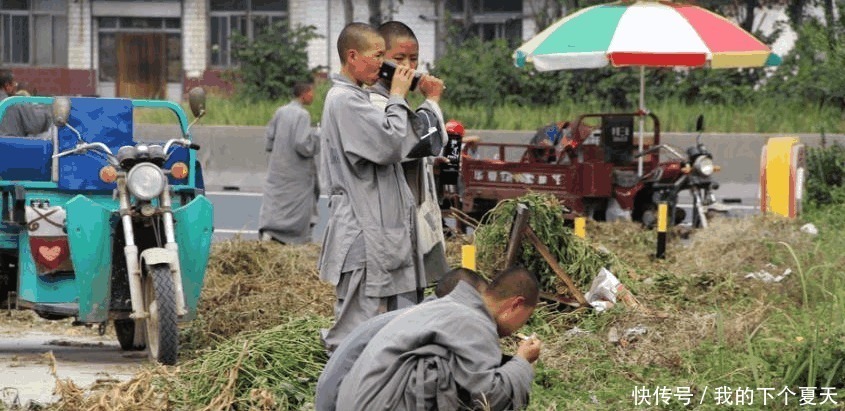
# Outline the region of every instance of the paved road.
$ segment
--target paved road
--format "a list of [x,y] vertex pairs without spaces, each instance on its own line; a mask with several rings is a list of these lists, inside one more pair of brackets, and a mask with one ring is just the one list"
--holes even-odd
[[[246,239],[257,239],[258,218],[263,194],[254,192],[220,191],[208,191],[207,195],[214,205],[215,221],[215,231],[214,240],[218,241],[231,238],[238,235]],[[717,192],[717,198],[723,201],[727,200],[726,204],[730,209],[730,215],[738,216],[757,213],[759,209],[758,186],[752,183],[721,183],[721,188]],[[326,199],[322,197],[318,205],[320,216],[320,221],[314,230],[313,241],[319,243],[326,222],[328,209]],[[682,195],[681,202],[687,210],[689,217],[691,201],[688,196]]]
[[[0,322],[0,389],[0,409],[42,409],[28,406],[31,402],[43,405],[57,401],[59,397],[53,393],[57,377],[63,380],[70,379],[80,388],[87,388],[99,381],[126,381],[148,363],[145,352],[122,352],[110,324],[106,335],[100,337],[96,332],[96,328],[72,327],[69,320],[50,322],[36,317],[29,312],[15,311],[9,317],[5,311]],[[54,360],[56,377],[50,371]]]
[[[258,239],[258,221],[262,198],[262,194],[253,192],[221,191],[207,191],[207,195],[214,205],[214,225],[215,229],[214,240],[218,241],[231,238],[239,235],[246,239]],[[327,201],[322,197],[318,205],[321,219],[314,231],[313,242],[320,242],[321,234],[327,218]]]

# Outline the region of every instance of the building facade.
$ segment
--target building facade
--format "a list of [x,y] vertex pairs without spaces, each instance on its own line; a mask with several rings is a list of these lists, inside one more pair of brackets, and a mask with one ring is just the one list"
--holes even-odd
[[[313,25],[322,37],[311,41],[308,48],[310,68],[322,67],[333,73],[340,68],[335,46],[338,35],[346,22],[344,0],[0,0],[0,65],[12,69],[18,81],[41,95],[96,95],[104,97],[159,98],[181,101],[186,90],[197,85],[232,89],[222,74],[238,64],[232,59],[230,35],[236,31],[250,37],[267,25],[281,20],[293,25]],[[420,63],[423,68],[442,52],[445,33],[443,21],[448,14],[455,21],[471,18],[470,29],[485,39],[508,38],[517,42],[535,33],[529,0],[381,0],[383,18],[403,21],[414,30],[420,43]],[[367,0],[353,0],[354,21],[368,21],[370,14]]]

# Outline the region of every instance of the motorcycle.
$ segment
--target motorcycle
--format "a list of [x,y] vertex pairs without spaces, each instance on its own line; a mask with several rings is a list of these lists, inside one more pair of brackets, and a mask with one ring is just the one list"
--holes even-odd
[[711,211],[724,212],[717,201],[714,191],[719,188],[719,183],[712,179],[713,174],[721,169],[714,163],[712,154],[702,142],[701,137],[704,127],[704,118],[701,114],[697,119],[696,126],[697,135],[695,145],[688,148],[684,154],[666,144],[658,144],[645,151],[634,154],[637,158],[663,150],[671,154],[673,158],[667,161],[663,161],[655,168],[641,178],[640,183],[649,188],[642,192],[651,196],[649,206],[645,207],[640,221],[647,227],[652,228],[657,224],[657,204],[666,203],[668,207],[669,221],[679,224],[685,220],[687,212],[678,206],[679,193],[687,190],[692,198],[692,228],[706,228],[708,224],[708,213]]
[[[213,231],[213,207],[205,196],[201,170],[193,152],[201,147],[190,139],[190,128],[205,115],[205,93],[200,87],[189,92],[190,106],[196,120],[189,125],[180,106],[169,102],[141,100],[74,98],[75,116],[71,116],[72,100],[66,97],[44,98],[27,97],[21,102],[52,103],[55,130],[53,137],[38,154],[48,151],[52,178],[41,174],[15,175],[15,170],[0,168],[3,192],[3,219],[0,225],[0,256],[5,258],[0,270],[0,291],[8,291],[8,304],[32,309],[41,317],[54,320],[76,316],[75,325],[99,324],[100,333],[104,334],[106,321],[112,318],[120,347],[125,350],[147,350],[150,360],[168,365],[176,364],[179,347],[179,323],[194,319],[207,264]],[[183,136],[159,144],[135,143],[131,133],[132,107],[169,108],[179,117]],[[0,142],[18,150],[23,143],[0,136]],[[0,117],[6,107],[0,104]]]

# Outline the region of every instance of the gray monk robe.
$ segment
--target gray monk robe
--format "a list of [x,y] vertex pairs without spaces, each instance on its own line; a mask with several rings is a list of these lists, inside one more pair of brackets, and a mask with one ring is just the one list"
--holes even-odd
[[384,111],[370,103],[368,92],[340,74],[332,74],[333,87],[327,92],[322,120],[320,166],[321,187],[329,197],[330,216],[324,234],[321,253],[318,263],[320,278],[336,286],[335,324],[323,337],[328,349],[332,351],[355,326],[388,309],[388,298],[417,291],[425,286],[424,276],[418,274],[419,258],[414,252],[413,199],[403,174],[400,162],[419,140],[409,130],[410,109],[402,98],[391,97]]
[[[52,125],[52,116],[48,107],[42,105],[30,104],[19,104],[8,107],[0,124],[0,136],[19,137],[42,136],[49,130]],[[10,96],[3,91],[0,90],[0,101]]]
[[[331,355],[318,379],[316,388],[314,405],[317,411],[335,411],[338,394],[339,386],[365,347],[380,330],[394,318],[412,307],[407,307],[400,310],[391,311],[372,318],[361,324],[350,333]],[[438,299],[434,294],[424,300],[421,304]]]
[[493,410],[521,409],[527,405],[534,373],[533,368],[525,359],[515,356],[503,364],[496,324],[486,309],[478,291],[466,282],[459,282],[453,292],[441,299],[414,307],[397,316],[373,337],[342,382],[337,402],[337,410],[454,410],[467,408],[484,409],[486,404]]
[[[429,244],[429,249],[418,250],[423,254],[423,269],[428,283],[432,283],[438,280],[449,268],[445,253],[446,245],[442,233],[442,219],[438,206],[435,212],[427,219],[416,219],[426,221],[426,226],[417,228],[418,239],[423,239],[419,234],[424,234],[423,230],[428,230],[432,232],[429,237],[438,239],[435,244]],[[428,177],[430,182],[434,180],[432,173],[431,157],[417,159],[406,159],[402,163],[405,178],[413,195],[416,207],[420,207],[425,199],[426,184],[424,182],[424,178]],[[389,91],[381,81],[370,87],[371,101],[379,107],[383,109],[390,95]],[[426,100],[421,106],[432,110],[442,119],[442,111],[436,103]],[[430,187],[429,192],[432,201],[437,202],[436,187]],[[418,241],[421,249],[424,242]],[[433,220],[433,226],[429,220]],[[441,142],[445,145],[445,140]]]
[[311,224],[312,214],[316,204],[315,187],[317,183],[314,162],[319,149],[319,138],[310,126],[310,116],[299,101],[294,100],[276,110],[274,116],[268,124],[266,134],[267,150],[271,152],[266,180],[264,186],[264,195],[259,218],[259,230],[284,243],[303,243],[311,240]]

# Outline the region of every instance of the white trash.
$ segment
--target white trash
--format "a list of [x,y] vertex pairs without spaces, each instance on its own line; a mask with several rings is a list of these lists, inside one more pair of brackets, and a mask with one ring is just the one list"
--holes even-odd
[[636,301],[624,285],[606,268],[602,267],[599,273],[594,279],[589,290],[585,295],[587,301],[597,312],[601,312],[610,309],[617,303],[617,299],[621,299],[625,305],[634,306],[638,305]]
[[799,229],[803,232],[812,235],[818,235],[818,231],[817,227],[813,224],[812,223],[808,223],[804,225]]
[[[756,279],[768,284],[769,283],[776,283],[780,282],[792,273],[791,268],[787,268],[782,275],[775,276],[764,269],[756,272],[752,272],[748,274],[743,278],[747,279]],[[778,268],[770,263],[766,266],[772,268]]]

